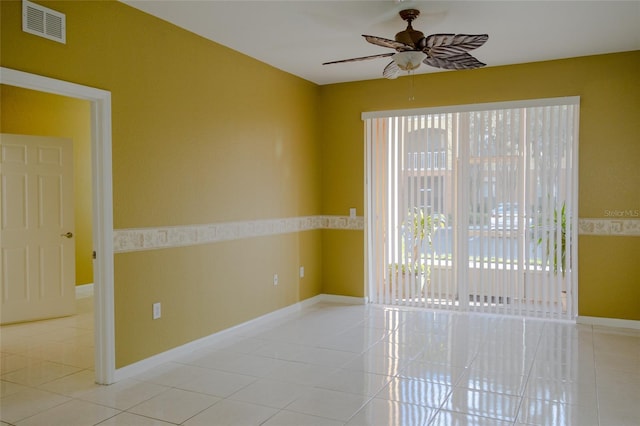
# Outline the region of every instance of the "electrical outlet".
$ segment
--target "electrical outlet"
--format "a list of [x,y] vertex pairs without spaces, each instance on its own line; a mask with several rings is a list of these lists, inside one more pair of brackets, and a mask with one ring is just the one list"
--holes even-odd
[[304,277],[305,273],[304,266],[300,266],[299,271],[299,277],[302,278]]
[[357,213],[356,212],[356,208],[350,208],[350,216],[351,218],[355,218]]
[[152,315],[153,320],[159,319],[161,316],[161,303],[159,302],[153,304]]
[[278,285],[279,279],[278,274],[274,274],[273,279],[273,285],[276,286]]

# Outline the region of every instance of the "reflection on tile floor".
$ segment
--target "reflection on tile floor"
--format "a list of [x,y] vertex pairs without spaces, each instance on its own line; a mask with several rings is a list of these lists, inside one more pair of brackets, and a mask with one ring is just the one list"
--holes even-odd
[[640,330],[606,328],[549,321],[442,312],[319,303],[281,319],[240,328],[220,342],[109,386],[94,385],[92,298],[78,299],[78,315],[67,318],[0,327],[1,374],[0,415],[1,425],[292,425],[581,425],[623,426],[640,424]]

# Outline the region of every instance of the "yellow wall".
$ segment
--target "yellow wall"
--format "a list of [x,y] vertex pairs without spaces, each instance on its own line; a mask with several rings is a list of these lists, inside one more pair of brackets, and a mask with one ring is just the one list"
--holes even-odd
[[[112,97],[114,225],[115,229],[197,224],[327,214],[347,215],[351,206],[363,214],[363,135],[360,114],[365,111],[571,95],[582,95],[580,215],[599,218],[613,199],[625,206],[635,203],[633,187],[638,181],[638,88],[635,78],[639,73],[639,52],[461,72],[446,72],[416,77],[416,102],[407,102],[409,80],[362,82],[319,87],[161,21],[116,1],[46,2],[46,6],[67,14],[67,45],[23,33],[20,28],[20,1],[1,1],[0,65],[111,91]],[[363,296],[363,236],[361,231],[324,230],[248,239],[189,247],[115,254],[116,364],[118,368],[322,292]],[[637,277],[637,270],[628,258],[607,253],[622,272],[605,287],[593,272],[600,264],[580,265],[580,314],[638,319],[638,288],[621,277]],[[580,251],[602,252],[597,238],[580,240]],[[151,303],[163,302],[163,318],[151,321]],[[606,249],[623,250],[638,248],[637,237]],[[599,302],[606,294],[614,310],[602,311]],[[280,286],[272,286],[272,274],[280,274]],[[305,265],[305,278],[297,278],[298,266]]]
[[0,85],[0,132],[31,135],[63,137],[72,139],[74,152],[74,180],[75,228],[74,233],[75,247],[76,285],[93,283],[92,200],[91,143],[90,106],[88,101],[53,95],[6,85]]
[[[61,44],[21,32],[20,1],[1,1],[1,66],[104,89],[112,93],[112,128],[114,229],[137,228],[320,215],[320,158],[317,137],[317,86],[195,35],[116,1],[77,1],[43,2],[46,6],[66,14],[67,45]],[[318,294],[321,288],[321,230],[279,236],[255,238],[193,247],[115,254],[115,277],[116,367],[121,367],[200,337]],[[162,302],[162,319],[151,321],[151,303]],[[298,266],[305,265],[305,278],[298,278]],[[272,286],[273,273],[279,273],[279,286]]]
[[[363,208],[364,143],[361,113],[365,111],[387,110],[579,95],[581,99],[579,162],[579,218],[606,218],[606,210],[640,210],[640,83],[640,51],[632,52],[510,66],[494,67],[471,71],[443,72],[415,77],[415,101],[408,101],[410,80],[406,76],[395,81],[379,80],[321,86],[320,91],[321,138],[323,150],[323,214],[346,214],[351,207]],[[640,271],[637,255],[640,251],[640,237],[596,237],[584,236],[579,239],[579,315],[640,320]],[[363,297],[363,233],[357,237],[326,230],[323,242],[323,272],[332,293]],[[349,262],[338,253],[352,253]]]

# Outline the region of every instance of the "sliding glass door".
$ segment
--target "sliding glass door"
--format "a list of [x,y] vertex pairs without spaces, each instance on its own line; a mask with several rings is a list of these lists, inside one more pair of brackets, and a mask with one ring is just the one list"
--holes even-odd
[[367,150],[367,274],[369,299],[374,303],[393,304],[573,319],[576,314],[576,276],[578,97],[424,110],[364,114]]

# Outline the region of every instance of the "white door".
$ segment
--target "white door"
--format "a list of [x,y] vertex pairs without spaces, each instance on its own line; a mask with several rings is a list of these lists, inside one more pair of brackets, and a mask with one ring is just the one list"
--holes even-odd
[[73,152],[72,141],[68,139],[34,136],[0,134],[0,168],[1,184],[0,207],[0,244],[1,248],[0,271],[0,281],[1,301],[0,320],[2,324],[72,315],[75,311],[75,263],[73,177]]

